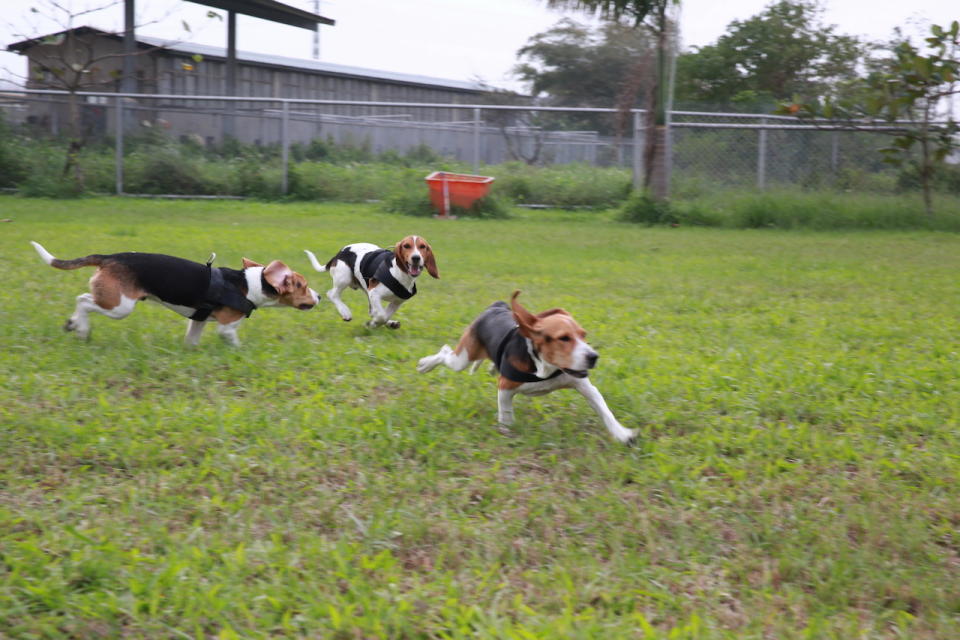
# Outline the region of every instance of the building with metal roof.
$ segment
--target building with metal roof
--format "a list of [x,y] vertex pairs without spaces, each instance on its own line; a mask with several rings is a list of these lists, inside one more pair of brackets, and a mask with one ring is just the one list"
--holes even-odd
[[[472,104],[487,90],[481,83],[460,79],[444,79],[421,75],[371,69],[255,52],[237,51],[234,90],[228,91],[228,60],[225,48],[137,35],[133,65],[138,93],[184,96],[226,96],[268,98],[287,98],[381,102]],[[82,91],[121,91],[124,65],[132,57],[124,53],[124,34],[108,32],[91,27],[80,28],[14,43],[6,47],[27,57],[29,89],[63,89],[58,73],[76,63],[86,67]],[[261,135],[241,122],[233,134],[218,129],[211,118],[223,123],[232,117],[224,111],[236,112],[239,119],[247,112],[264,109],[263,103],[243,102],[219,105],[199,101],[145,99],[137,100],[139,110],[138,121],[157,119],[162,116],[146,113],[145,109],[163,110],[162,118],[173,133],[195,133],[209,141],[219,139],[226,133],[246,142],[265,141]],[[66,122],[63,106],[48,102],[30,106],[31,119],[55,130]],[[344,117],[383,116],[392,112],[372,106],[354,105],[322,109],[323,113]],[[84,125],[92,132],[105,131],[111,126],[107,109],[86,108]],[[463,116],[452,110],[436,107],[417,109],[415,119],[427,121],[453,121]],[[82,52],[88,59],[72,61],[63,50]],[[88,105],[105,104],[107,99],[87,99]],[[201,113],[218,109],[220,113]]]

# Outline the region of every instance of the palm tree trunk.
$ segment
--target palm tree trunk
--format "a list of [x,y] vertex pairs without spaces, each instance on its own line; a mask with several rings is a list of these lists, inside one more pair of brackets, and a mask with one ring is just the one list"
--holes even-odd
[[69,139],[63,172],[65,178],[73,171],[76,190],[81,193],[84,189],[84,176],[79,159],[79,155],[83,145],[82,125],[78,97],[75,92],[71,91],[68,96],[69,123]]
[[669,65],[669,30],[666,15],[666,3],[660,9],[657,22],[657,71],[652,90],[653,104],[649,112],[652,116],[648,118],[645,157],[645,188],[652,197],[658,200],[665,200],[669,198],[669,174],[667,164],[667,109],[669,85],[668,73]]

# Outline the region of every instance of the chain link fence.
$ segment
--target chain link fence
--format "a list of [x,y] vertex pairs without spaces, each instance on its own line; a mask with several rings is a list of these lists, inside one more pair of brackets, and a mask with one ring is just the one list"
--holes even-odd
[[[642,174],[640,111],[625,119],[613,109],[544,107],[484,104],[411,103],[106,93],[85,92],[76,96],[78,116],[73,118],[67,94],[49,89],[0,92],[0,109],[9,128],[38,139],[65,136],[77,120],[86,139],[115,146],[116,192],[124,193],[124,148],[131,138],[148,136],[208,148],[232,139],[244,144],[277,148],[282,159],[283,191],[287,185],[289,163],[300,159],[296,151],[317,144],[363,149],[371,159],[385,154],[409,154],[423,149],[471,165],[476,173],[483,166],[513,161],[536,165],[578,164],[631,169],[637,182]],[[822,130],[791,118],[770,115],[677,111],[670,113],[669,152],[673,189],[746,188],[831,188],[876,190],[877,185],[894,179],[875,151],[886,142],[882,133]]]
[[894,180],[889,166],[883,163],[877,150],[890,142],[884,132],[852,131],[816,127],[788,117],[763,114],[739,114],[708,112],[678,111],[671,114],[672,159],[673,177],[679,183],[697,183],[718,184],[728,187],[763,189],[781,187],[809,189],[832,188],[873,190],[879,183]]

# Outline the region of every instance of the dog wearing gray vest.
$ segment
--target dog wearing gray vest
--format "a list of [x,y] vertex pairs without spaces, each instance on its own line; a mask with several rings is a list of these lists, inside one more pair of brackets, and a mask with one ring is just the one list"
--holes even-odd
[[533,315],[516,300],[521,291],[514,291],[509,305],[502,301],[495,302],[480,314],[464,332],[455,348],[445,345],[435,354],[420,359],[416,370],[425,374],[441,364],[455,371],[461,371],[471,366],[475,369],[485,359],[491,360],[498,376],[498,422],[506,428],[514,423],[513,398],[517,393],[527,395],[543,395],[558,389],[571,388],[580,392],[602,420],[609,433],[620,443],[629,443],[638,433],[622,426],[609,409],[603,397],[589,379],[589,370],[595,367],[599,354],[585,341],[586,333],[567,311],[558,307]]
[[309,250],[305,252],[315,270],[330,273],[334,286],[325,294],[334,305],[344,321],[352,321],[352,313],[343,301],[341,295],[346,288],[361,289],[367,294],[370,319],[365,326],[373,328],[385,325],[391,329],[399,328],[400,322],[391,318],[402,303],[417,294],[416,279],[425,269],[434,279],[440,279],[432,246],[422,236],[410,235],[397,242],[393,249],[385,249],[370,243],[357,243],[346,245],[324,265]]
[[67,331],[75,331],[80,338],[87,339],[90,334],[89,313],[97,313],[116,320],[131,315],[138,301],[148,300],[156,302],[190,319],[185,342],[196,345],[207,322],[216,320],[220,336],[228,343],[238,347],[237,330],[240,322],[259,307],[286,306],[302,310],[312,309],[319,301],[316,292],[309,287],[305,278],[280,261],[273,261],[265,266],[243,257],[243,269],[212,267],[214,253],[207,265],[164,254],[131,252],[108,254],[92,254],[81,258],[62,260],[55,257],[37,242],[30,242],[46,264],[61,270],[71,270],[89,266],[98,267],[90,280],[90,292],[78,296],[75,310],[63,327]]

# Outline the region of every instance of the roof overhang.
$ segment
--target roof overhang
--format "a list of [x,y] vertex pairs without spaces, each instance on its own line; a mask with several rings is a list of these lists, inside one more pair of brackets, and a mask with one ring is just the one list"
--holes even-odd
[[251,16],[275,22],[306,29],[316,32],[318,24],[335,25],[335,20],[318,15],[272,0],[186,0],[193,3]]

